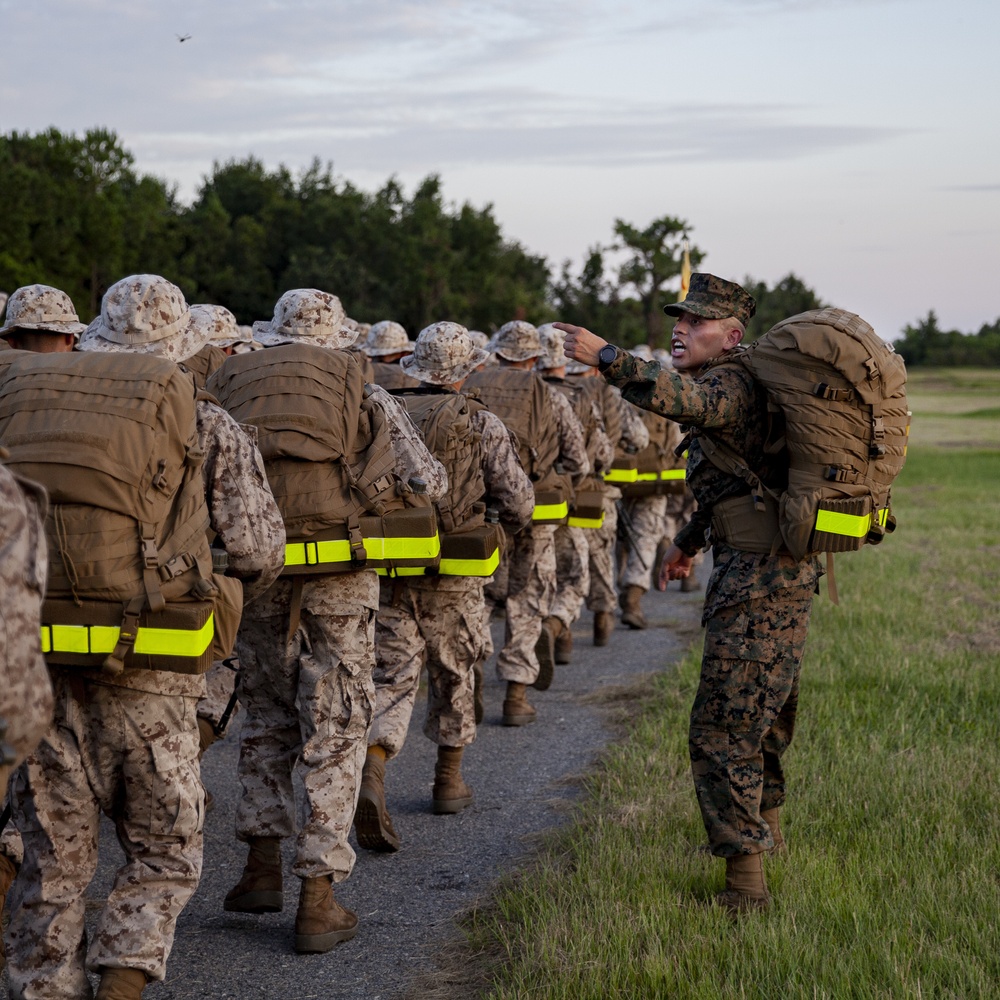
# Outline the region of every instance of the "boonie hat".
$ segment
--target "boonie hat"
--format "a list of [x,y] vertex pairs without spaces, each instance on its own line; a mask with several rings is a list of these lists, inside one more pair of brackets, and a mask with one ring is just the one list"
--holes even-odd
[[[44,284],[33,284],[18,288],[8,299],[5,295],[7,308],[5,322],[0,331],[0,336],[7,337],[19,330],[26,330],[78,336],[87,328],[80,320],[70,297],[60,289]],[[0,302],[1,310],[4,302]]]
[[213,304],[192,304],[190,308],[193,324],[207,328],[210,343],[219,347],[234,346],[239,343],[245,343],[253,339],[251,327],[237,325],[235,315],[227,308]]
[[443,321],[427,327],[420,332],[416,340],[413,353],[400,359],[400,368],[408,375],[421,381],[439,385],[449,385],[467,376],[486,360],[489,352],[475,346],[466,328],[455,322]]
[[733,317],[746,325],[756,312],[756,303],[752,296],[738,284],[704,272],[696,272],[691,275],[688,294],[683,301],[664,306],[664,313],[673,316],[679,316],[683,311],[707,318],[718,319]]
[[338,297],[323,291],[309,288],[287,290],[275,304],[273,318],[269,321],[258,321],[253,324],[253,338],[267,347],[299,342],[304,342],[331,349],[342,349],[348,347],[355,339],[355,330],[344,325],[346,315]]
[[593,366],[571,359],[567,359],[566,372],[569,375],[579,375],[583,374]]
[[522,361],[538,357],[542,351],[537,329],[531,324],[522,320],[514,320],[503,325],[492,338],[493,351],[503,359],[514,362]]
[[538,327],[537,331],[542,351],[536,361],[535,368],[541,370],[547,370],[561,368],[567,365],[570,359],[564,353],[565,334],[550,323]]
[[628,350],[635,357],[643,361],[648,362],[653,360],[652,351],[648,344],[642,343]]
[[405,330],[399,323],[389,320],[383,320],[372,325],[368,332],[362,348],[365,354],[372,358],[405,352],[413,352],[415,343],[410,340]]
[[100,315],[87,327],[78,344],[79,350],[147,354],[155,355],[180,363],[197,353],[208,341],[208,332],[192,323],[191,311],[180,288],[159,275],[137,274],[122,279],[111,286],[103,297]]

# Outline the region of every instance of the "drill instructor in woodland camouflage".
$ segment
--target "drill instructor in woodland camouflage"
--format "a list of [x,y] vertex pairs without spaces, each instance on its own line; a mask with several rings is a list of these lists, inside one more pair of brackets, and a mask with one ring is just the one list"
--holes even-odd
[[767,906],[769,900],[761,854],[783,848],[778,812],[786,797],[781,758],[793,738],[800,664],[820,568],[815,556],[799,562],[786,553],[761,554],[735,549],[712,525],[713,508],[722,501],[745,496],[750,491],[745,481],[719,469],[705,455],[698,438],[705,433],[733,448],[768,487],[783,490],[788,463],[764,452],[768,423],[766,393],[741,366],[718,364],[737,350],[756,305],[744,288],[709,274],[693,274],[687,299],[665,308],[678,318],[670,341],[674,371],[636,359],[582,328],[567,326],[567,353],[586,363],[599,366],[607,381],[622,388],[623,397],[693,429],[686,475],[699,507],[665,554],[660,572],[660,586],[689,574],[693,556],[712,538],[714,565],[703,612],[706,633],[700,681],[691,714],[689,745],[695,786],[712,853],[726,859],[726,889],[717,900],[730,911]]
[[[464,749],[475,740],[473,666],[483,653],[482,619],[485,612],[484,577],[439,575],[382,580],[379,612],[376,621],[376,712],[370,735],[355,828],[360,845],[369,849],[392,851],[401,845],[384,802],[384,764],[402,750],[425,662],[428,674],[427,716],[422,731],[439,747],[431,802],[435,813],[456,813],[472,803],[473,794],[459,770]],[[454,470],[444,454],[437,454],[449,470],[449,510],[464,512],[488,499],[503,526],[514,534],[530,523],[534,502],[533,486],[522,468],[510,432],[496,414],[469,401],[470,452],[461,457],[453,456]],[[464,327],[450,322],[438,322],[420,332],[412,353],[401,359],[402,372],[423,387],[422,395],[457,396],[467,376],[486,360],[487,351],[476,348]]]
[[[54,667],[55,720],[45,739],[12,778],[13,817],[24,842],[24,861],[12,893],[8,948],[12,997],[76,1000],[92,996],[85,969],[102,973],[98,997],[138,998],[149,981],[163,979],[178,916],[198,886],[202,864],[204,793],[199,776],[196,706],[205,689],[204,676],[159,670],[127,669],[114,676],[100,670]],[[199,401],[196,413],[209,525],[228,555],[229,573],[242,581],[244,601],[252,601],[276,578],[283,561],[284,533],[280,515],[264,476],[261,457],[249,435],[215,404]],[[114,284],[104,296],[101,314],[81,337],[80,350],[153,354],[179,363],[204,341],[193,325],[181,291],[158,275],[133,275]],[[100,812],[112,817],[126,856],[88,946],[84,920],[86,890],[97,868]]]

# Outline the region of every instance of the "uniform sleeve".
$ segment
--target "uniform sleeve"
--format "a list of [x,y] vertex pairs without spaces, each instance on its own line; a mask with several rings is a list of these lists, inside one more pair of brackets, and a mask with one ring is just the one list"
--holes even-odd
[[405,484],[411,477],[425,480],[427,496],[433,501],[440,500],[447,493],[448,483],[446,470],[427,448],[418,430],[401,402],[380,386],[372,385],[370,398],[383,408],[387,419],[396,459],[396,473]]
[[521,465],[511,433],[496,415],[484,409],[474,415],[474,428],[480,433],[484,459],[483,473],[490,503],[498,508],[501,523],[513,533],[522,529],[531,521],[534,505],[534,491],[530,480]]
[[285,530],[281,515],[267,481],[261,456],[251,436],[222,408],[212,402],[200,401],[197,410],[200,443],[205,453],[203,472],[211,528],[218,535],[217,543],[227,551],[230,573],[244,584],[244,600],[248,603],[266,591],[278,576],[284,564]]
[[573,411],[571,403],[562,393],[547,385],[546,387],[555,413],[559,439],[559,460],[565,472],[569,474],[574,485],[578,485],[590,471],[590,462],[587,455],[582,426]]
[[644,362],[624,352],[620,353],[603,374],[609,383],[620,387],[624,398],[640,407],[693,427],[722,429],[750,419],[749,405],[752,395],[748,383],[752,378],[748,373],[735,371],[732,365],[712,369],[697,378],[661,366],[656,362]]

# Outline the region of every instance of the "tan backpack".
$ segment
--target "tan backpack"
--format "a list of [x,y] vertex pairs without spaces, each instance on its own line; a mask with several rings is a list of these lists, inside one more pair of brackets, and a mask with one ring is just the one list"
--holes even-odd
[[472,416],[486,406],[477,399],[458,393],[428,387],[395,392],[421,433],[428,448],[446,469],[449,491],[436,505],[442,536],[442,558],[437,571],[440,575],[491,576],[498,566],[503,533],[498,525],[486,522],[485,485],[481,436],[473,429]]
[[558,428],[545,383],[537,373],[501,365],[471,373],[463,387],[466,392],[476,390],[477,395],[486,405],[514,434],[517,442],[519,459],[535,489],[535,508],[532,520],[534,524],[565,523],[568,513],[570,496],[562,477],[555,467],[559,452]]
[[361,370],[351,353],[299,343],[231,357],[210,379],[208,388],[237,421],[256,427],[268,479],[287,529],[285,574],[323,574],[397,565],[419,567],[437,564],[440,543],[434,513],[427,499],[414,496],[395,474],[395,456],[383,409],[370,400]]
[[[745,479],[752,488],[751,498],[723,503],[716,526],[730,539],[736,534],[758,535],[765,546],[770,535],[772,549],[782,542],[797,560],[813,553],[855,551],[867,543],[877,543],[896,526],[890,505],[890,486],[904,464],[909,422],[905,391],[906,375],[903,359],[859,316],[838,308],[808,311],[782,321],[728,363],[741,364],[766,388],[770,407],[785,437],[771,442],[770,449],[786,445],[789,461],[787,489],[779,497],[762,485],[733,451],[702,432],[698,438],[707,457],[719,467]],[[772,526],[756,532],[753,522],[769,522]],[[772,502],[776,502],[777,537]]]
[[9,465],[17,474],[43,484],[51,500],[45,526],[51,561],[42,630],[43,650],[51,664],[103,667],[113,674],[127,666],[198,673],[208,669],[214,656],[229,654],[239,616],[238,581],[214,577],[208,539],[209,515],[205,497],[192,381],[173,362],[134,353],[23,354],[9,366],[0,383],[0,440],[10,453]]
[[398,363],[388,363],[376,361],[371,361],[372,374],[369,381],[384,388],[388,391],[393,391],[406,388],[417,388],[423,385],[420,381],[407,375],[402,369]]
[[227,356],[223,350],[214,344],[206,344],[194,355],[184,360],[180,365],[191,374],[197,388],[204,389],[210,376],[225,363]]
[[681,443],[683,436],[677,423],[643,408],[639,413],[649,433],[649,444],[634,455],[626,456],[619,450],[619,458],[627,459],[625,463],[635,469],[634,479],[619,479],[618,483],[625,498],[680,493],[685,489],[685,460],[677,456],[676,450]]

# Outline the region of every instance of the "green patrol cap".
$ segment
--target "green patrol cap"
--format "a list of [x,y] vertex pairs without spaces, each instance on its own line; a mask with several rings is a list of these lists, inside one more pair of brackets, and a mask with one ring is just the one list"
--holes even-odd
[[752,296],[738,284],[704,272],[696,272],[691,275],[688,295],[683,301],[672,303],[664,307],[664,312],[673,316],[678,316],[683,312],[687,312],[710,319],[722,319],[733,316],[745,326],[756,312],[756,303]]

